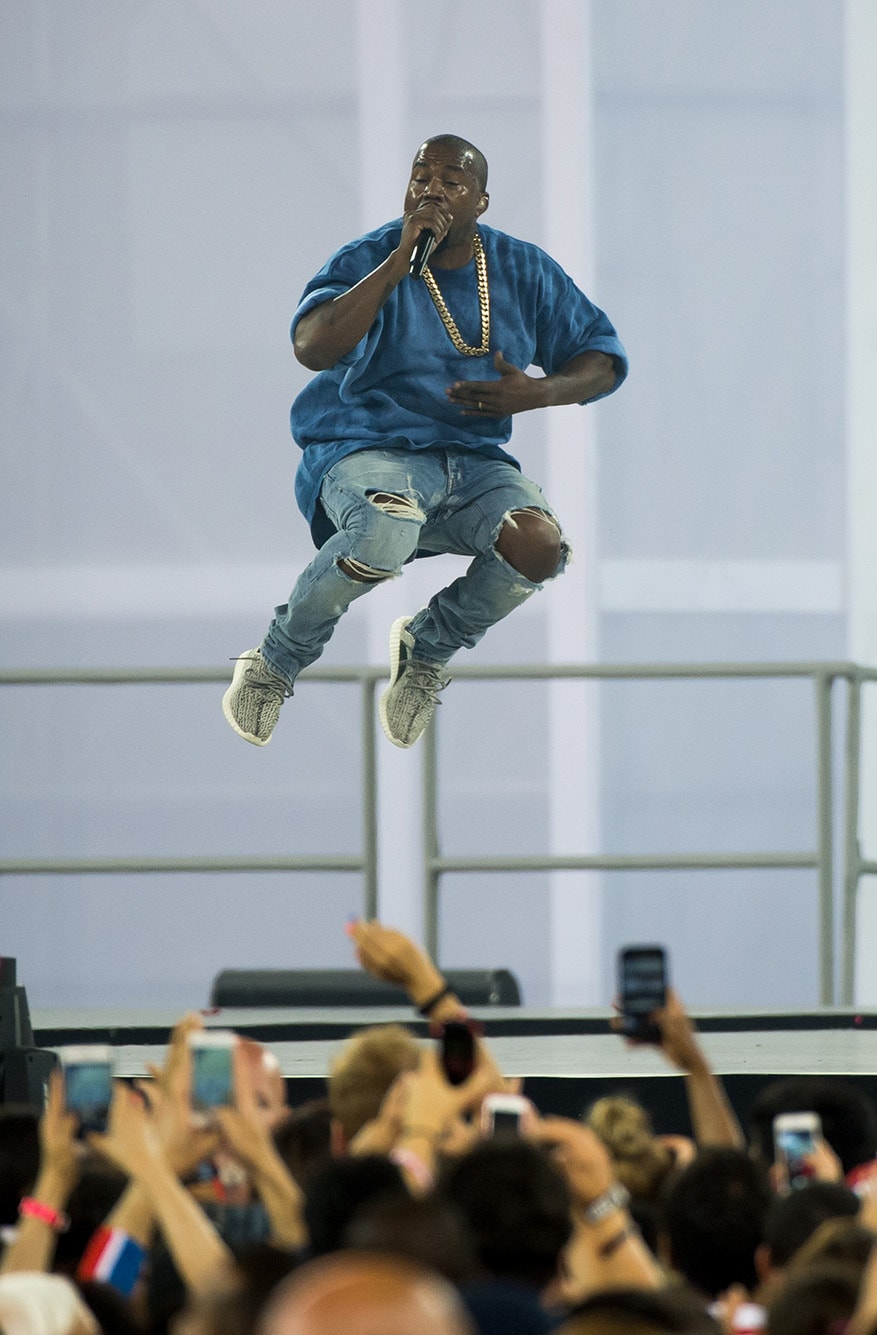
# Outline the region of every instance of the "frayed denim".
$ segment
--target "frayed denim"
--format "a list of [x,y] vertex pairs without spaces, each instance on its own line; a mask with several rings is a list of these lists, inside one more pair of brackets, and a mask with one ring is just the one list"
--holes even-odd
[[[542,588],[514,569],[494,548],[504,523],[514,523],[514,511],[536,510],[557,521],[538,486],[509,464],[459,448],[438,450],[368,449],[344,457],[324,476],[320,502],[336,530],[297,581],[286,604],[278,607],[261,649],[267,663],[292,686],[299,672],[318,658],[349,605],[379,583],[401,574],[404,564],[418,553],[451,553],[473,558],[464,574],[436,594],[409,624],[418,660],[445,664],[459,648],[475,646],[487,630]],[[560,574],[569,560],[569,546],[561,539],[561,558],[554,575]],[[353,569],[363,578],[352,578],[348,571]]]

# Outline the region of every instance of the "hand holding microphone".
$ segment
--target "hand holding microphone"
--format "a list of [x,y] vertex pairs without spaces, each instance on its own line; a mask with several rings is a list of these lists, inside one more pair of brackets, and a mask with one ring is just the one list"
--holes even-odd
[[405,215],[407,224],[415,223],[422,224],[414,239],[411,251],[403,252],[409,254],[408,272],[411,277],[417,279],[421,278],[433,252],[445,237],[452,220],[446,209],[436,200],[430,200],[420,204],[415,210]]
[[421,279],[430,256],[436,244],[435,232],[426,227],[419,235],[413,250],[409,266],[409,276]]

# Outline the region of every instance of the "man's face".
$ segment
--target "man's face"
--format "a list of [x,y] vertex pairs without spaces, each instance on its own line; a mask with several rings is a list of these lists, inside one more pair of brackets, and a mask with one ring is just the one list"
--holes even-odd
[[489,197],[481,188],[467,153],[461,153],[450,145],[424,144],[415,158],[405,198],[404,210],[408,213],[424,203],[441,203],[453,217],[451,227],[442,245],[454,244],[471,236],[476,220],[487,209]]

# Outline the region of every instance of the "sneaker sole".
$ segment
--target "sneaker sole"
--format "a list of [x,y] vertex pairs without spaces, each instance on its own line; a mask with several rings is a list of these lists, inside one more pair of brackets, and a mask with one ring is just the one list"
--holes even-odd
[[414,742],[407,743],[399,740],[393,735],[386,717],[386,699],[398,676],[401,652],[401,639],[403,631],[413,618],[407,615],[399,618],[394,622],[391,628],[389,645],[390,657],[390,680],[388,686],[382,694],[379,701],[379,718],[384,735],[392,744],[401,749],[410,749]]
[[245,740],[257,746],[266,746],[272,738],[262,739],[243,730],[236,721],[230,707],[230,700],[244,673],[255,656],[254,654],[246,654],[237,660],[233,674],[232,682],[222,698],[222,707],[225,718],[235,733]]

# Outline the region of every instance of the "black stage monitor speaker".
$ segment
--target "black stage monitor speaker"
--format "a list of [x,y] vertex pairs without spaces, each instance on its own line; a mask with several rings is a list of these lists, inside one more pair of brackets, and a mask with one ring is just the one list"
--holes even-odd
[[45,1104],[49,1074],[58,1061],[53,1051],[30,1047],[15,1049],[0,1049],[0,1105],[6,1104],[27,1105],[42,1110]]
[[24,1104],[43,1109],[48,1077],[57,1060],[54,1052],[35,1048],[25,988],[16,982],[16,959],[4,956],[0,961],[0,1104]]
[[[237,1008],[304,1007],[311,1008],[336,1007],[409,1006],[410,1002],[402,988],[383,982],[360,970],[331,970],[225,969],[213,981],[210,1004],[217,1007]],[[469,1007],[504,1006],[519,1006],[521,1002],[520,988],[515,977],[507,968],[474,970],[447,970],[442,974],[462,1003]]]
[[2,957],[0,961],[0,1050],[32,1045],[34,1040],[25,988],[16,982],[16,960],[11,957]]

